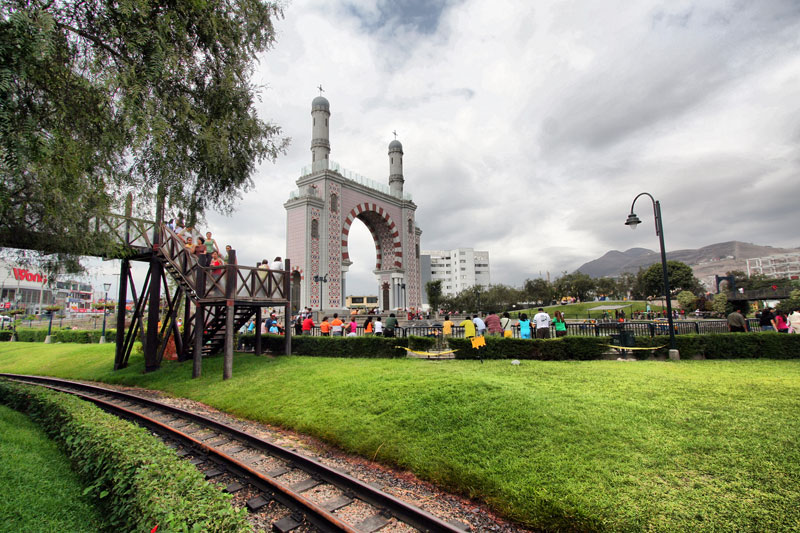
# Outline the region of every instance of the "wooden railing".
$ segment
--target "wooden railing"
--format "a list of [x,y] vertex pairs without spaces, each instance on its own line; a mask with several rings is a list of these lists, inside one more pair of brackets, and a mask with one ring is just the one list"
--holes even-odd
[[[287,300],[287,293],[284,281],[287,274],[285,271],[270,270],[253,267],[225,264],[217,266],[202,264],[198,256],[185,247],[183,239],[167,226],[162,226],[162,242],[159,247],[161,254],[175,269],[199,300],[231,298],[238,300]],[[232,284],[232,289],[228,291],[228,284]]]
[[142,219],[130,216],[121,215],[114,213],[107,214],[90,220],[90,226],[96,231],[100,233],[108,233],[119,242],[129,247],[139,249],[152,249],[153,245],[152,238],[154,231],[156,225],[154,221]]

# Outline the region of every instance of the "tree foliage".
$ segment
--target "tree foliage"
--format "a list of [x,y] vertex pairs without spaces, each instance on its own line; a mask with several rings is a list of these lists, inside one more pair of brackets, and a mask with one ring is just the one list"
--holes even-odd
[[529,279],[525,281],[523,286],[524,300],[531,302],[540,303],[548,306],[553,299],[553,287],[546,279],[538,278],[533,280]]
[[[686,290],[695,293],[700,290],[700,285],[698,280],[694,276],[691,267],[683,262],[670,260],[667,264],[668,279],[671,292]],[[657,263],[652,265],[644,271],[643,278],[645,296],[652,297],[664,295],[663,275],[663,271],[661,263]]]
[[678,302],[682,309],[686,311],[690,311],[696,308],[697,297],[693,293],[685,290],[680,292],[677,296]]
[[554,282],[555,288],[556,296],[560,298],[567,297],[575,297],[582,301],[586,301],[595,289],[595,281],[588,275],[577,271],[570,274],[564,274]]
[[262,0],[218,0],[157,2],[153,0],[95,0],[79,1],[0,0],[0,181],[0,236],[5,246],[19,244],[21,236],[44,235],[40,248],[51,248],[67,242],[71,251],[84,254],[95,245],[86,223],[94,214],[108,211],[128,191],[135,191],[143,203],[152,205],[153,191],[161,184],[170,206],[200,215],[209,208],[229,212],[236,198],[252,186],[251,176],[256,164],[266,158],[273,159],[286,147],[278,127],[259,119],[255,109],[256,89],[249,80],[257,54],[268,49],[274,41],[273,19],[282,15],[278,4]]
[[437,312],[442,302],[443,295],[442,280],[434,280],[426,283],[425,290],[426,290],[428,302],[435,314]]

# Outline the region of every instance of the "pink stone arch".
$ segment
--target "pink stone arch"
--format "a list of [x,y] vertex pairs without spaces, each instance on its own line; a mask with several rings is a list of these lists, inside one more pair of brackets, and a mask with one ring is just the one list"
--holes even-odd
[[376,248],[376,269],[402,268],[402,245],[399,229],[386,211],[375,203],[360,203],[350,210],[342,226],[342,232],[341,251],[343,260],[349,260],[348,241],[350,228],[355,219],[360,219],[367,227],[372,235]]

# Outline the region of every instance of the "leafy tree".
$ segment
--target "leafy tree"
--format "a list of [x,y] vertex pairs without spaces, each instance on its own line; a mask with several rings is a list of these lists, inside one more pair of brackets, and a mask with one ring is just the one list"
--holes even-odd
[[603,277],[595,279],[595,291],[599,296],[602,295],[612,298],[616,298],[620,295],[619,284],[617,280],[607,277]]
[[555,283],[555,290],[558,297],[572,296],[584,301],[588,299],[590,294],[595,288],[595,282],[591,277],[586,274],[577,271],[571,274],[563,274]]
[[677,296],[678,303],[680,304],[681,308],[686,311],[690,311],[696,308],[697,297],[693,293],[689,291],[681,291]]
[[522,290],[526,301],[541,303],[547,305],[553,300],[553,287],[547,280],[540,278],[534,279],[527,279],[524,284]]
[[723,292],[714,295],[712,307],[713,311],[717,314],[721,316],[726,316],[728,313],[728,302],[727,293]]
[[87,231],[87,220],[112,208],[127,191],[136,191],[139,203],[151,206],[155,189],[175,208],[190,212],[190,221],[210,207],[229,213],[236,198],[252,186],[251,176],[256,164],[266,158],[273,159],[287,146],[278,127],[258,119],[255,108],[255,88],[249,80],[257,54],[268,49],[274,41],[273,18],[283,15],[278,4],[267,0],[175,0],[166,3],[153,0],[89,0],[83,1],[1,0],[0,11],[0,246],[24,246],[83,254],[97,250],[96,233]]
[[425,287],[429,304],[433,310],[434,314],[437,313],[442,301],[443,293],[442,284],[442,280],[436,280],[427,282]]
[[501,312],[510,309],[512,305],[519,301],[522,291],[506,285],[500,284],[495,284],[488,287],[483,293],[481,297],[482,306],[482,310],[489,312]]
[[[691,267],[683,262],[671,260],[667,262],[667,269],[670,288],[670,291],[675,291],[686,290],[695,293],[700,290],[700,285],[698,280],[694,276]],[[657,263],[652,265],[644,271],[642,279],[644,286],[644,291],[646,296],[662,296],[664,291],[663,280],[663,272],[661,263]]]

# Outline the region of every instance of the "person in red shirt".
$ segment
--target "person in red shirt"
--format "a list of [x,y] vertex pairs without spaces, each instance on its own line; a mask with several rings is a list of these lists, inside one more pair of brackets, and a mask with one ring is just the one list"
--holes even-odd
[[311,331],[314,326],[315,328],[315,325],[311,316],[310,315],[305,319],[303,320],[302,325],[302,334],[305,335],[311,335]]

